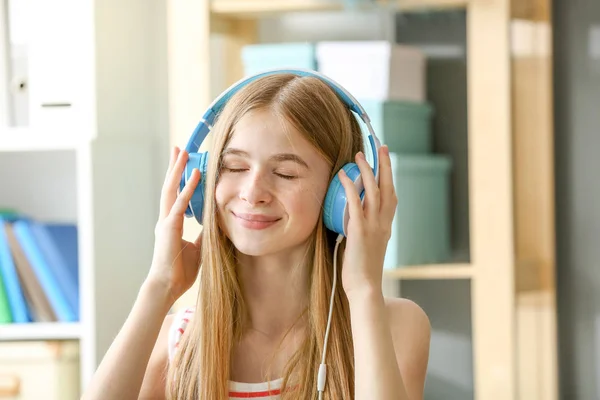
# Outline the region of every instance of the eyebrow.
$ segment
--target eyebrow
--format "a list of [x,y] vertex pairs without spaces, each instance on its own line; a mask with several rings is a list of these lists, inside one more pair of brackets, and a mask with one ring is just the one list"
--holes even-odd
[[[295,162],[309,170],[309,166],[302,158],[295,154],[291,153],[282,153],[271,156],[270,159],[279,162],[290,161]],[[248,158],[250,154],[240,149],[232,148],[226,148],[222,154],[223,156],[230,155],[235,155]]]

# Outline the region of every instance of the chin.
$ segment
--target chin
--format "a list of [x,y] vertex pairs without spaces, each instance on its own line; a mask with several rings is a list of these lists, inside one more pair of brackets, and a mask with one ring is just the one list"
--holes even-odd
[[266,238],[260,238],[257,234],[256,236],[239,233],[237,235],[233,235],[230,239],[237,251],[244,255],[256,257],[280,254],[286,254],[290,255],[300,248],[303,248],[307,243],[307,239],[301,240],[302,239],[294,240],[291,237],[285,238],[283,234],[275,235]]
[[276,248],[269,246],[264,246],[254,245],[250,243],[239,243],[233,242],[234,246],[238,252],[244,255],[254,257],[261,257],[271,255],[279,252],[283,250],[282,248]]
[[238,252],[238,253],[251,257],[260,257],[269,255],[273,253],[273,252],[268,249],[263,249],[250,246],[239,246],[234,244],[235,247]]
[[262,256],[278,252],[284,249],[285,245],[279,239],[279,241],[275,238],[260,238],[251,234],[243,234],[240,233],[230,236],[230,239],[237,251],[248,256]]
[[290,230],[287,221],[280,221],[273,226],[262,229],[249,229],[244,227],[240,227],[237,220],[227,221],[225,231],[233,245],[239,253],[249,256],[256,257],[287,253],[290,254],[300,247],[304,247],[310,237],[310,232],[305,232],[294,230]]

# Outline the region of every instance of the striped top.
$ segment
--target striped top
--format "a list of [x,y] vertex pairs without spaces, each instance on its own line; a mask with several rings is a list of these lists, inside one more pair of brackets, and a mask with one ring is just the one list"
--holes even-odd
[[[256,400],[280,400],[281,385],[284,378],[282,378],[268,382],[254,383],[245,383],[229,381],[229,399],[233,400],[240,399],[246,399],[250,398]],[[194,312],[194,306],[180,311],[175,316],[169,332],[168,342],[168,348],[169,362],[173,359],[180,340]]]

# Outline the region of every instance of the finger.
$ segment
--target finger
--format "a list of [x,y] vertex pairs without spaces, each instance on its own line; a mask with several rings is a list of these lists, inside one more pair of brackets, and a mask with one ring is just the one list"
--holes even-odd
[[339,177],[340,181],[344,188],[348,204],[349,210],[350,221],[354,221],[361,226],[364,222],[364,213],[360,197],[357,190],[352,181],[347,175],[343,169],[339,171]]
[[178,195],[181,178],[188,159],[188,154],[185,150],[181,150],[178,155],[163,188],[161,196],[161,219],[168,215],[176,200]]
[[183,216],[188,204],[190,201],[194,191],[198,184],[200,177],[200,173],[198,169],[194,168],[184,188],[179,195],[170,211],[170,216]]
[[163,183],[163,187],[167,182],[169,177],[175,163],[180,152],[180,151],[179,147],[175,146],[176,147],[173,147],[170,154],[169,163],[165,176],[164,182]]
[[176,146],[173,151],[163,186],[161,191],[160,208],[160,219],[164,218],[169,212],[176,196],[176,192],[174,197],[171,192],[171,182],[175,166],[181,157],[183,152]]
[[380,171],[379,181],[380,199],[380,214],[383,219],[387,221],[393,217],[396,210],[397,202],[396,193],[393,180],[393,172],[389,153],[389,149],[387,146],[383,146],[379,149]]
[[380,192],[371,167],[366,160],[363,153],[359,152],[356,156],[356,163],[359,167],[365,191],[365,199],[364,197],[365,206],[364,213],[367,219],[374,221],[379,217],[380,201]]

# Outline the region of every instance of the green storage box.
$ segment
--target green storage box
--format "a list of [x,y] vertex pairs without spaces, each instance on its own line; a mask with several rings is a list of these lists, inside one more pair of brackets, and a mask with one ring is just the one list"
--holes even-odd
[[[433,108],[429,103],[423,103],[403,101],[386,101],[364,100],[358,99],[370,118],[374,130],[382,143],[388,145],[390,152],[412,154],[425,154],[431,152],[431,123]],[[367,130],[365,125],[362,130]]]
[[398,199],[397,209],[392,225],[392,234],[387,249],[384,265],[385,270],[410,265],[416,265],[447,262],[450,257],[450,223],[449,206],[450,190],[449,181],[451,166],[451,158],[441,155],[403,155],[391,153],[394,184]]
[[317,70],[317,65],[315,48],[315,44],[311,43],[275,43],[273,44],[259,44],[247,45],[242,48],[242,60],[244,68],[244,72],[246,76],[255,74],[266,70],[289,67],[306,69]]

